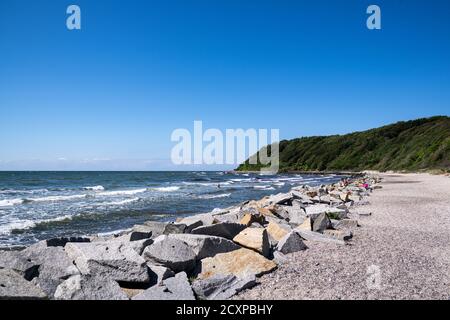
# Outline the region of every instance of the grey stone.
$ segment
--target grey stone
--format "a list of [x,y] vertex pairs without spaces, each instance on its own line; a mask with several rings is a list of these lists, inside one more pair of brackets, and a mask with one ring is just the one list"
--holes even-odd
[[82,275],[75,275],[66,280],[57,287],[55,294],[55,299],[62,300],[128,300],[127,295],[123,292],[118,283],[113,280],[112,279],[98,276]]
[[44,241],[29,247],[21,252],[27,259],[39,266],[38,271],[38,277],[33,278],[32,282],[46,293],[50,297],[53,295],[58,285],[69,277],[81,273],[62,247],[58,246],[52,246],[48,247]]
[[316,232],[320,232],[323,233],[323,231],[329,228],[331,228],[331,222],[326,213],[322,213],[317,217],[315,218],[313,223],[312,230],[312,231]]
[[171,277],[175,276],[174,272],[168,268],[163,266],[153,265],[149,263],[147,263],[147,265],[149,269],[150,279],[150,283],[155,284],[161,283],[164,280]]
[[143,256],[150,264],[162,265],[167,267],[175,272],[186,271],[192,270],[195,266],[196,258],[196,254],[190,246],[183,241],[167,236],[162,236],[157,238],[153,244],[144,249]]
[[348,230],[325,230],[324,233],[324,235],[341,240],[342,240],[346,241],[351,239],[353,236],[352,232]]
[[150,232],[152,233],[151,237],[154,238],[164,234],[165,229],[168,223],[155,221],[147,221],[142,225],[136,226],[132,229],[138,230],[144,232]]
[[143,225],[135,225],[132,230],[128,235],[129,239],[129,241],[134,241],[151,238],[153,234],[153,229],[150,227]]
[[240,249],[240,246],[229,240],[224,238],[206,235],[192,234],[173,234],[168,237],[179,240],[180,240],[188,244],[190,248],[192,248],[195,253],[198,260],[208,257],[212,257],[219,253],[223,253],[228,252],[235,250]]
[[207,226],[203,226],[193,229],[191,233],[194,234],[198,234],[214,236],[225,238],[231,240],[239,233],[247,227],[243,224],[228,222],[219,223]]
[[313,242],[319,242],[332,243],[340,245],[346,245],[345,241],[339,240],[317,232],[302,230],[298,228],[297,228],[293,230],[298,233],[303,239]]
[[167,279],[162,282],[162,284],[153,286],[141,293],[133,297],[132,300],[195,300],[195,297],[186,274],[185,272],[181,272],[172,277]]
[[174,223],[169,223],[171,224],[167,224],[164,231],[164,234],[168,235],[169,234],[181,234],[185,232],[187,228],[187,226],[186,224]]
[[227,275],[216,275],[210,278],[197,280],[193,282],[192,287],[198,298],[204,300],[223,300],[228,299],[243,290],[248,289],[256,285],[256,276],[248,276],[244,278],[239,278],[231,274]]
[[268,203],[271,204],[280,204],[291,205],[292,199],[293,199],[293,195],[290,193],[278,193],[280,194],[272,195],[268,198]]
[[278,251],[284,254],[287,254],[307,249],[307,247],[304,243],[302,239],[295,231],[291,231],[290,233],[285,236],[278,242],[277,247],[277,251]]
[[330,206],[325,204],[317,204],[305,207],[306,215],[309,216],[314,219],[322,213],[334,213],[338,215],[340,219],[342,219],[346,217],[348,209],[344,209],[337,207]]
[[127,282],[149,282],[149,277],[145,261],[131,246],[119,241],[110,241],[108,242],[82,243],[67,243],[65,249],[70,258],[73,259],[76,265],[82,274],[99,275],[112,278],[113,280]]
[[43,291],[24,279],[21,275],[10,269],[0,269],[0,300],[14,300],[37,299],[46,299],[47,297]]
[[0,251],[0,269],[11,269],[17,272],[23,276],[27,280],[31,280],[38,275],[38,271],[39,265],[35,263],[30,259],[27,259],[21,252],[17,251]]
[[339,220],[336,225],[336,229],[353,229],[358,227],[358,221],[353,219],[341,219],[343,220]]

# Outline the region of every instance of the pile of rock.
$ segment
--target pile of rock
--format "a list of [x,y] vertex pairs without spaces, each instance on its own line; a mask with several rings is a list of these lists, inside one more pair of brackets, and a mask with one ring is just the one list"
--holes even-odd
[[129,231],[109,237],[58,238],[39,242],[21,251],[0,251],[0,299],[106,299],[110,300],[197,299],[227,299],[240,291],[255,286],[257,277],[274,270],[283,261],[284,255],[306,249],[316,241],[344,244],[353,236],[352,232],[358,225],[357,221],[348,218],[349,208],[363,200],[378,182],[376,178],[367,177],[330,185],[317,187],[301,186],[293,188],[290,192],[265,197],[257,201],[248,201],[240,205],[217,212],[195,215],[169,223],[151,221],[135,226]]

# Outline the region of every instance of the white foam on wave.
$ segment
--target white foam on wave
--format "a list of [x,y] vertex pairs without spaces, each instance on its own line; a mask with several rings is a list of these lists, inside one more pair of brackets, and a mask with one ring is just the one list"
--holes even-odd
[[61,216],[53,218],[36,220],[31,220],[27,219],[23,220],[15,220],[3,225],[0,225],[0,234],[7,235],[7,234],[11,234],[12,231],[17,230],[26,230],[37,226],[37,225],[54,222],[62,221],[66,220],[70,220],[74,217],[70,215],[63,215],[65,216]]
[[148,190],[146,188],[142,188],[140,189],[124,190],[120,190],[101,192],[96,195],[104,196],[108,196],[127,195],[132,195],[144,192]]
[[254,189],[261,190],[274,190],[274,188],[268,185],[264,185],[258,186],[259,185],[255,186],[254,185]]
[[199,195],[198,198],[201,199],[207,199],[222,198],[229,197],[232,195],[229,193],[225,194],[211,195]]
[[106,202],[101,204],[101,205],[118,206],[123,205],[137,201],[141,200],[140,199],[139,197],[135,197],[137,198],[125,199],[120,201]]
[[27,202],[51,202],[64,201],[80,199],[87,198],[87,195],[81,194],[75,194],[75,195],[55,196],[50,196],[39,198],[30,198],[24,200]]
[[99,185],[97,186],[88,186],[83,188],[84,190],[95,191],[102,191],[106,189],[103,186]]
[[161,187],[153,188],[153,190],[163,192],[173,192],[178,190],[181,188],[178,186],[170,186],[168,187]]
[[9,199],[5,200],[0,200],[0,207],[8,207],[20,204],[21,204],[25,201],[22,199]]

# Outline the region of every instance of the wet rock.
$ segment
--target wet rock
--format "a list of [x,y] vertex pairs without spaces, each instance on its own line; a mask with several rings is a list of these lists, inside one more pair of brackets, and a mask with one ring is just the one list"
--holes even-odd
[[66,280],[57,287],[55,294],[55,299],[60,300],[128,300],[127,296],[120,287],[117,282],[107,277],[84,275],[75,275]]
[[246,225],[241,224],[237,223],[226,222],[222,222],[208,226],[203,226],[193,229],[191,233],[194,234],[198,234],[214,236],[225,238],[231,240],[240,232],[246,228]]
[[74,261],[81,273],[85,275],[95,275],[109,277],[114,280],[119,281],[136,283],[149,282],[149,277],[145,261],[133,248],[125,243],[111,241],[109,242],[81,243],[69,243],[65,246],[65,250],[70,258]]
[[171,237],[165,235],[156,239],[154,243],[146,248],[142,254],[146,261],[150,262],[152,264],[164,266],[176,272],[192,270],[195,266],[196,258],[196,253],[188,244],[181,240]]
[[267,257],[270,253],[270,244],[267,232],[265,229],[253,228],[247,228],[241,232],[232,240],[235,242],[247,248],[255,250],[259,252],[263,255]]
[[252,275],[244,278],[239,278],[231,274],[227,275],[216,275],[207,279],[199,280],[194,281],[192,287],[198,298],[202,300],[223,300],[228,299],[243,290],[248,289],[256,285],[256,277]]
[[132,300],[195,300],[195,297],[186,274],[185,272],[180,272],[173,277],[167,279],[162,282],[162,284],[153,286],[141,293],[133,297]]
[[216,275],[225,275],[232,274],[238,277],[243,278],[254,275],[257,276],[270,272],[278,266],[272,261],[267,259],[253,250],[243,248],[232,252],[218,254],[214,257],[206,258],[200,261],[200,268],[201,272],[198,276],[198,279],[206,279]]
[[0,300],[13,300],[46,299],[47,297],[43,291],[24,279],[21,275],[10,269],[0,269]]

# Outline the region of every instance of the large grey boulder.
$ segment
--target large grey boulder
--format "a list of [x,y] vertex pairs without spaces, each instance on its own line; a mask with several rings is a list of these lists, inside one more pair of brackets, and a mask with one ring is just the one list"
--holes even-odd
[[226,275],[216,275],[212,277],[205,279],[200,279],[193,282],[192,287],[198,298],[202,300],[224,300],[230,298],[244,289],[248,289],[256,285],[256,277],[253,275],[247,276],[243,278],[239,278],[231,274]]
[[17,251],[0,251],[0,269],[11,269],[22,275],[26,280],[31,280],[38,275],[38,271],[39,265],[26,258],[21,252]]
[[231,240],[239,233],[246,228],[246,225],[237,223],[227,222],[220,223],[214,224],[213,225],[197,227],[190,232],[193,234],[199,234],[204,235],[215,236],[225,238]]
[[224,238],[212,236],[195,234],[173,234],[168,236],[170,238],[177,239],[183,241],[191,247],[195,253],[198,260],[208,257],[212,257],[219,253],[229,252],[235,250],[240,249],[240,246],[229,240]]
[[149,282],[149,276],[147,270],[147,266],[144,259],[131,247],[125,243],[112,241],[108,242],[82,243],[68,243],[65,247],[66,252],[76,265],[83,275],[97,275],[107,277],[117,281],[141,283],[140,282]]
[[187,244],[184,241],[163,235],[157,238],[153,244],[145,248],[145,249],[142,255],[146,260],[152,264],[161,265],[166,267],[176,272],[192,270],[195,266],[196,258],[196,254],[192,248]]
[[325,213],[321,213],[320,215],[315,218],[312,227],[312,231],[317,232],[323,233],[324,230],[331,228],[332,225],[330,220],[327,214]]
[[181,272],[172,277],[167,279],[162,282],[162,284],[153,286],[141,293],[133,297],[132,300],[195,300],[195,297],[186,274],[185,272]]
[[57,287],[55,294],[55,299],[60,300],[128,300],[127,296],[120,287],[117,282],[109,278],[86,275],[75,275],[66,280]]
[[307,249],[307,247],[304,243],[301,237],[294,231],[292,231],[281,239],[278,243],[276,250],[284,254],[287,254]]
[[68,256],[63,247],[59,246],[47,246],[47,242],[43,241],[30,246],[20,253],[28,260],[39,266],[38,271],[38,276],[32,279],[33,284],[34,284],[43,290],[47,295],[51,297],[59,284],[69,277],[81,273],[73,263],[72,259]]
[[0,300],[13,300],[36,299],[46,299],[47,297],[43,291],[24,279],[21,275],[10,269],[0,269]]

